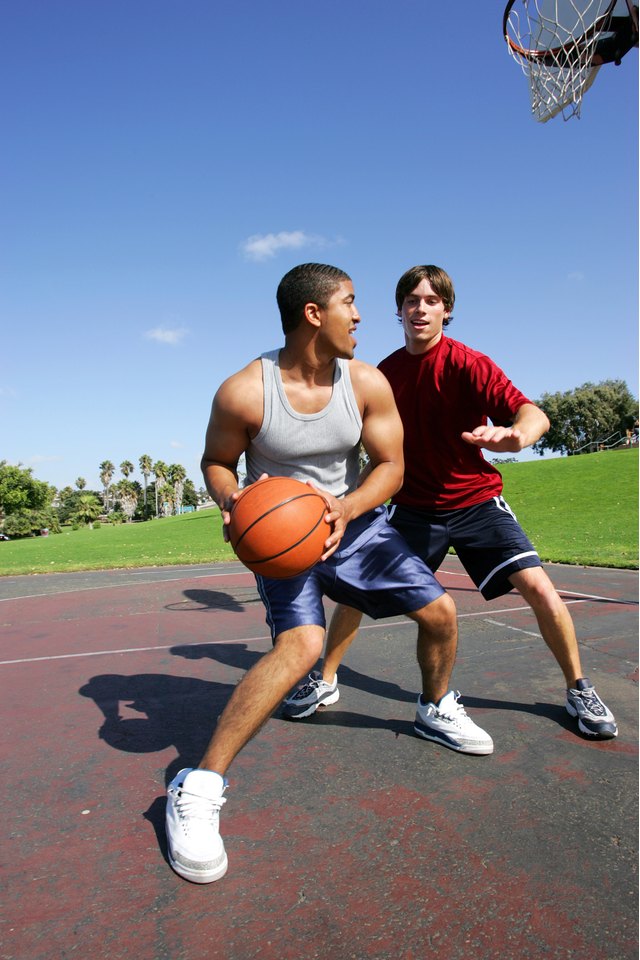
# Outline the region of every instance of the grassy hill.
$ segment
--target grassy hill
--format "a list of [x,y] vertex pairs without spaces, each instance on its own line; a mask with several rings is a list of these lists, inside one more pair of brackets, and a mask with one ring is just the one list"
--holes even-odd
[[[544,560],[575,564],[638,568],[638,449],[502,465],[506,498]],[[0,543],[0,575],[199,563],[233,559],[233,551],[222,539],[220,514],[216,508],[198,513],[141,523],[115,526],[104,524],[97,529],[65,530],[62,534]]]
[[502,465],[500,469],[504,480],[504,495],[544,560],[585,565],[638,568],[638,448],[571,457]]

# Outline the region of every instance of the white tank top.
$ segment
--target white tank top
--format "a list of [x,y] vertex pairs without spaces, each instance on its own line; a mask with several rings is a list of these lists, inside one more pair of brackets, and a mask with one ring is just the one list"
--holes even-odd
[[264,393],[263,421],[259,432],[246,451],[247,483],[255,482],[262,473],[311,481],[339,498],[356,488],[359,472],[359,455],[362,421],[351,382],[348,360],[336,359],[332,393],[329,403],[318,413],[305,414],[295,411],[288,402],[278,362],[279,350],[267,352],[261,356]]

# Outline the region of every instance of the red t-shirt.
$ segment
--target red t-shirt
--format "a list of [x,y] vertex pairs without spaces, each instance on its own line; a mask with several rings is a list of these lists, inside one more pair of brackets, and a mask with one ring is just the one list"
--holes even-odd
[[530,402],[511,382],[504,373],[489,357],[443,335],[440,341],[425,354],[413,355],[401,348],[382,361],[378,367],[390,382],[404,427],[405,473],[403,487],[393,499],[393,503],[433,510],[467,507],[487,500],[502,492],[502,478],[498,470],[486,461],[480,448],[467,444],[460,435],[490,421],[499,425],[511,424],[520,406]]

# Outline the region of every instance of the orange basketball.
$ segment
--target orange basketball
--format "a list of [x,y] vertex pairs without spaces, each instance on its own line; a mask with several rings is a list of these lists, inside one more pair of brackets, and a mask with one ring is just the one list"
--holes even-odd
[[231,511],[229,531],[231,545],[239,559],[252,571],[267,577],[283,579],[298,575],[313,566],[324,552],[324,543],[332,529],[323,519],[328,511],[324,499],[308,485],[295,479],[283,477],[269,477],[252,484],[242,491]]

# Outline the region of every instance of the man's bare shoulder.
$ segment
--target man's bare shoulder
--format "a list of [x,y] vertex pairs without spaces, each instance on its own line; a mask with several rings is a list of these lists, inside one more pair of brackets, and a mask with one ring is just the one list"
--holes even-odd
[[225,380],[217,390],[215,398],[215,405],[220,409],[238,414],[245,410],[253,411],[257,408],[262,410],[262,402],[263,386],[261,360],[258,358],[253,360],[243,368]]
[[387,389],[389,385],[387,380],[378,368],[359,360],[353,359],[349,361],[350,375],[354,389],[367,391],[372,390],[383,390]]

